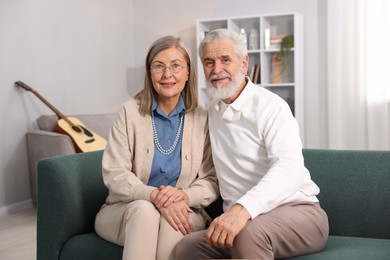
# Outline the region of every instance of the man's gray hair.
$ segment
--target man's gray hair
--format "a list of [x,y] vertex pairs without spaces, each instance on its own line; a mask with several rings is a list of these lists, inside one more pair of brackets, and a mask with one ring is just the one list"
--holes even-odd
[[227,29],[218,29],[211,31],[206,35],[202,41],[199,46],[198,53],[199,57],[201,57],[203,49],[204,49],[205,45],[206,45],[214,40],[222,40],[229,39],[234,43],[235,47],[236,54],[237,54],[239,59],[243,59],[246,54],[247,56],[247,48],[246,43],[245,43],[243,38],[237,33],[231,30]]

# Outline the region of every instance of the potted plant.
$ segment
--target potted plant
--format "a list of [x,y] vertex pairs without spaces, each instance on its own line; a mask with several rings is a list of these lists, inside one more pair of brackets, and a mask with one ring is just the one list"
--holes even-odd
[[289,35],[281,39],[280,49],[279,53],[282,64],[282,71],[286,70],[287,74],[289,70],[289,59],[291,55],[291,50],[294,46],[294,35]]
[[294,46],[294,37],[293,35],[289,35],[282,38],[280,44],[280,51],[274,54],[272,59],[272,63],[273,69],[272,68],[273,83],[279,84],[278,83],[283,83],[282,75],[288,75],[289,73],[289,60],[291,55],[291,51]]

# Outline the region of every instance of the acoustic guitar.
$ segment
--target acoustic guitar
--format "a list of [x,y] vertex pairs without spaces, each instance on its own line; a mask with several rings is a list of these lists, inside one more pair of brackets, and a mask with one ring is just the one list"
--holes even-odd
[[86,127],[80,120],[74,117],[67,117],[51,104],[44,98],[35,90],[21,81],[16,81],[15,85],[33,93],[57,115],[58,121],[54,131],[60,133],[68,135],[72,140],[75,146],[77,152],[87,152],[101,150],[106,147],[107,141],[102,137]]

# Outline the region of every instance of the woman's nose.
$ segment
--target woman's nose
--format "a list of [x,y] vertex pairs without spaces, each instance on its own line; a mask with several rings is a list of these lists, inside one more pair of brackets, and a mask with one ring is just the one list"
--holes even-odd
[[163,71],[163,76],[164,78],[168,78],[172,76],[172,73],[169,67],[165,67]]

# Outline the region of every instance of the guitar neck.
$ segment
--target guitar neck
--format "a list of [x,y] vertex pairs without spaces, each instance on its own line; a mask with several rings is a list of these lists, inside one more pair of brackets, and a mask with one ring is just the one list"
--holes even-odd
[[46,105],[56,114],[59,119],[64,119],[67,117],[63,114],[56,108],[43,97],[36,91],[31,91]]
[[57,115],[58,119],[62,119],[66,121],[69,125],[74,126],[74,124],[63,114],[49,102],[43,97],[35,90],[26,84],[21,81],[17,81],[16,80],[15,85],[33,93],[36,96],[46,105]]

